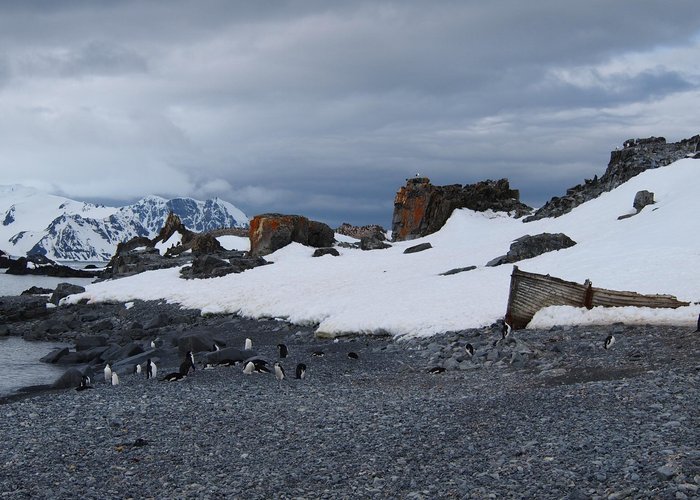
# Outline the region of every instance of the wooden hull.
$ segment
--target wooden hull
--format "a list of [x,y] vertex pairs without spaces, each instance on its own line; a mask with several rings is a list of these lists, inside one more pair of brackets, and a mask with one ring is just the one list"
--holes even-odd
[[689,305],[689,303],[680,301],[670,295],[645,295],[627,291],[619,291],[593,287],[588,279],[584,284],[567,281],[552,276],[521,271],[515,265],[511,277],[510,290],[506,315],[506,319],[514,330],[525,328],[537,311],[545,307],[557,305],[568,305],[576,307],[585,307],[589,309],[596,306],[611,307],[629,306],[659,308],[676,308]]

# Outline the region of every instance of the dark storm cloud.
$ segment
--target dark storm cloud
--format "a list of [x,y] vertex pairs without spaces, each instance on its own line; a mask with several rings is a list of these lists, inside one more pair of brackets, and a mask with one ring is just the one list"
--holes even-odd
[[241,1],[16,2],[0,8],[0,183],[32,181],[76,197],[130,200],[146,194],[220,196],[233,202],[251,215],[269,210],[300,213],[330,222],[389,223],[395,190],[418,171],[442,185],[508,177],[527,203],[536,204],[605,169],[610,150],[632,136],[663,135],[675,140],[698,133],[691,109],[700,94],[698,65],[700,24],[694,0],[637,2],[633,0],[573,2],[555,0],[350,2],[302,1],[257,2]]

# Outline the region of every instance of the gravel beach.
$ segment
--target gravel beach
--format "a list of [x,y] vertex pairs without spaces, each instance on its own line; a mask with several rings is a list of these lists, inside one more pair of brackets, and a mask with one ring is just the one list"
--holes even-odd
[[[0,495],[4,498],[685,498],[700,498],[700,363],[699,334],[685,328],[644,326],[570,327],[541,331],[518,331],[502,342],[496,328],[449,333],[426,339],[402,340],[356,337],[333,342],[314,339],[311,330],[276,321],[253,321],[230,317],[217,319],[220,332],[225,325],[232,343],[250,337],[260,355],[276,362],[279,341],[289,346],[289,357],[281,360],[288,378],[279,383],[273,374],[244,375],[239,366],[201,369],[177,383],[147,380],[141,375],[124,375],[117,387],[93,380],[93,389],[79,392],[72,389],[39,394],[0,405],[0,431],[5,444],[0,449]],[[299,361],[308,365],[306,380],[294,380],[294,368]],[[602,340],[612,332],[617,340],[612,349],[604,350]],[[434,365],[448,368],[442,374],[427,373]],[[178,368],[174,365],[159,367],[159,376]],[[474,357],[464,353],[467,342],[475,347]],[[310,356],[316,350],[325,351],[322,357]]]

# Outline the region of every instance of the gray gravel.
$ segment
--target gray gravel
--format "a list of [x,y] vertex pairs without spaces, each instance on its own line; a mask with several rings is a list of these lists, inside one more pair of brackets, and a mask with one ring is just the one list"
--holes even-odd
[[[288,344],[291,357],[282,361],[290,377],[297,361],[308,364],[308,379],[277,382],[273,374],[244,375],[239,367],[200,370],[180,382],[167,383],[126,375],[116,388],[97,381],[93,390],[48,393],[0,405],[0,432],[5,443],[0,449],[0,496],[10,498],[604,498],[700,498],[700,395],[698,388],[700,374],[699,334],[680,327],[606,327],[514,332],[514,340],[493,344],[499,337],[494,328],[452,333],[417,342],[359,338],[335,343],[314,340],[308,331],[289,326],[239,332],[242,338],[251,334],[258,352],[275,360],[278,341]],[[602,348],[603,338],[613,331],[618,341],[610,352]],[[476,347],[474,359],[462,355],[467,341]],[[427,367],[448,365],[444,374],[428,374]],[[309,356],[317,348],[327,352],[323,358]],[[358,352],[359,360],[348,359],[347,351]]]

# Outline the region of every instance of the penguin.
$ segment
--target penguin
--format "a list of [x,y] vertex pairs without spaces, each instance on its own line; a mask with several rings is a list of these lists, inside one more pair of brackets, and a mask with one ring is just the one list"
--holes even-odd
[[186,355],[186,361],[188,361],[190,366],[191,371],[194,372],[195,370],[195,362],[194,357],[192,351],[188,351]]
[[611,349],[615,342],[615,337],[611,334],[612,335],[608,335],[604,342],[604,348],[607,350]]
[[428,369],[428,373],[433,374],[440,374],[445,372],[447,370],[443,367],[437,366]]
[[173,372],[160,379],[160,381],[169,381],[167,382],[177,381],[181,380],[187,376],[180,372]]
[[213,343],[212,352],[219,351],[220,349],[219,345],[215,342]]
[[157,375],[157,367],[155,363],[149,358],[147,359],[146,368],[146,378],[149,379],[155,379]]
[[352,352],[348,352],[347,357],[348,355],[348,358],[357,360],[359,357],[357,353],[350,351]]
[[93,387],[89,385],[90,383],[90,379],[87,375],[83,375],[81,379],[81,381],[78,387],[76,387],[76,391],[82,391],[88,389],[92,389]]
[[470,357],[474,355],[474,350],[473,346],[469,343],[465,346],[466,351]]
[[502,336],[501,340],[504,340],[510,336],[512,330],[511,326],[508,322],[504,320],[503,322],[502,331]]
[[695,333],[696,333],[700,332],[700,315],[699,313],[698,318],[697,327]]
[[142,373],[142,369],[140,364],[136,364],[134,368],[134,374],[140,374]]
[[119,385],[119,377],[117,373],[118,372],[112,372],[111,379],[111,385],[114,386]]
[[300,363],[296,365],[295,378],[298,379],[303,379],[305,378],[306,370],[306,366],[304,363]]
[[252,341],[250,338],[246,338],[245,341],[244,346],[244,350],[251,350],[252,348]]
[[283,366],[278,362],[277,361],[274,365],[275,376],[280,383],[285,377],[285,374]]
[[255,369],[255,364],[251,361],[247,361],[249,362],[246,362],[243,369],[243,373],[247,375],[249,375],[253,373]]
[[320,350],[316,350],[318,351],[313,351],[311,354],[312,357],[322,357],[324,356],[324,352]]
[[288,355],[288,349],[286,345],[281,343],[277,345],[279,352],[279,358],[282,359],[286,358]]
[[110,383],[111,383],[112,379],[112,372],[111,367],[109,363],[107,363],[104,368],[104,378],[105,382]]
[[155,350],[156,346],[155,340],[151,340],[150,344],[150,348]]

